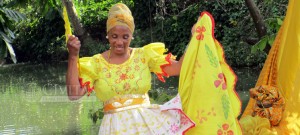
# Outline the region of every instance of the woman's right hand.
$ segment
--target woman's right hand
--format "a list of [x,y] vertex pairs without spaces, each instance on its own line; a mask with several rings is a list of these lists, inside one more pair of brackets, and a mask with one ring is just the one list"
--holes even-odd
[[73,35],[71,35],[68,37],[67,46],[69,52],[69,56],[72,56],[70,57],[74,56],[78,57],[79,56],[79,52],[81,45],[81,43],[79,39],[77,39],[79,38]]

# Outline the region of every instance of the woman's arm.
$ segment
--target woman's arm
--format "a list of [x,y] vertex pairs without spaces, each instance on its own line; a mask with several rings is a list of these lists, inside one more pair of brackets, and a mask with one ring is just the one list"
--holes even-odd
[[[170,66],[166,66],[162,69],[170,76],[178,76],[180,73],[181,68],[182,64],[185,54],[185,51],[184,54],[182,56],[179,61],[173,60],[172,59],[171,64]],[[196,29],[196,24],[194,24],[191,30],[191,35],[193,35]],[[186,48],[187,50],[188,45]]]
[[85,95],[86,91],[85,89],[80,87],[80,84],[78,79],[79,77],[79,72],[77,67],[79,52],[81,44],[78,38],[74,36],[69,36],[68,42],[67,43],[67,47],[69,51],[68,65],[66,77],[67,93],[70,100],[76,100],[80,98],[84,95]]
[[171,64],[172,65],[163,67],[163,70],[170,76],[178,76],[180,73],[181,68],[185,53],[180,59],[179,61],[173,60],[171,60]]

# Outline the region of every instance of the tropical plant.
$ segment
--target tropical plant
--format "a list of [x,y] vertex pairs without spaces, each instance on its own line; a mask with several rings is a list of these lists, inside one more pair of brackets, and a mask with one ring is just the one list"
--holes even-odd
[[268,30],[273,32],[274,33],[269,32],[272,34],[268,34],[262,37],[256,44],[251,47],[251,53],[256,53],[258,51],[264,51],[264,49],[268,46],[272,46],[273,43],[276,37],[276,31],[277,33],[279,29],[283,22],[283,17],[279,18],[270,18],[266,20],[266,21],[268,25]]
[[9,51],[10,57],[15,64],[17,62],[16,57],[12,44],[13,40],[15,37],[13,30],[14,26],[14,22],[19,22],[25,19],[25,15],[17,11],[11,9],[7,7],[7,3],[5,1],[1,0],[0,1],[0,59],[2,59],[8,57],[8,53]]

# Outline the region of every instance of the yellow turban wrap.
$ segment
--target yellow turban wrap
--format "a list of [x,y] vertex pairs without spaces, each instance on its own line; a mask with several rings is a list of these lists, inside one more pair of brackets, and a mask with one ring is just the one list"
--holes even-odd
[[107,32],[112,28],[117,25],[119,25],[123,26],[128,27],[131,32],[133,33],[135,28],[134,21],[132,14],[130,10],[125,4],[119,3],[114,5],[110,8],[108,15],[107,24]]

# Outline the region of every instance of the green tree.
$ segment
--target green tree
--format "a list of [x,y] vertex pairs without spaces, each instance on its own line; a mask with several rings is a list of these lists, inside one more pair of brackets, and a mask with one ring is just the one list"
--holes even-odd
[[25,19],[25,15],[24,15],[19,12],[15,10],[10,9],[10,7],[8,3],[2,0],[0,0],[0,62],[3,63],[5,62],[4,58],[8,57],[8,52],[10,55],[11,60],[15,63],[17,62],[16,57],[12,44],[13,40],[15,37],[15,35],[13,31],[15,22],[17,22],[17,23]]

